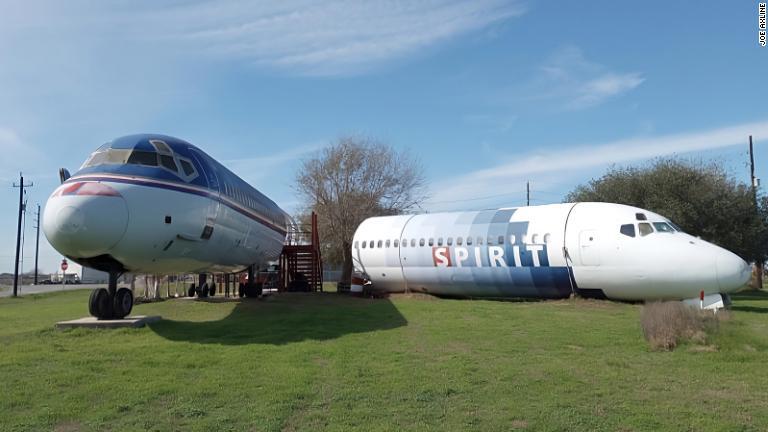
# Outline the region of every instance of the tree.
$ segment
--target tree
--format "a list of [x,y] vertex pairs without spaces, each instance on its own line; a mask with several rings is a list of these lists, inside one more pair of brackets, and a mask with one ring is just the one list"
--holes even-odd
[[354,232],[362,221],[369,217],[399,214],[413,208],[425,199],[424,180],[420,163],[406,152],[397,152],[381,142],[366,137],[344,136],[333,142],[315,157],[304,161],[296,177],[296,189],[306,205],[307,211],[315,211],[318,215],[318,221],[323,254],[326,262],[342,264],[341,282],[349,284],[353,267],[351,247]]
[[567,195],[566,202],[591,201],[620,203],[644,208],[668,217],[685,231],[730,250],[748,261],[763,262],[768,254],[768,201],[764,196],[755,203],[750,186],[736,181],[716,162],[708,163],[689,161],[673,158],[657,160],[644,167],[611,168],[603,177],[577,187]]

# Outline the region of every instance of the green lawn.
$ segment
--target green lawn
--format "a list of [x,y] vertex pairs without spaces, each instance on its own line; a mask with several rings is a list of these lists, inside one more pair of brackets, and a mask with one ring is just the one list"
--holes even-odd
[[274,295],[268,299],[237,302],[206,302],[175,300],[136,306],[135,313],[164,315],[165,320],[147,329],[53,331],[53,322],[85,315],[88,291],[76,291],[0,300],[0,431],[27,430],[255,430],[285,431],[304,430],[477,430],[585,430],[628,431],[651,430],[766,430],[768,426],[768,375],[765,370],[768,348],[768,294],[761,292],[737,296],[730,319],[706,348],[684,345],[674,352],[650,352],[640,332],[638,305],[583,300],[524,302],[437,300],[414,297],[372,300],[346,297],[331,293]]

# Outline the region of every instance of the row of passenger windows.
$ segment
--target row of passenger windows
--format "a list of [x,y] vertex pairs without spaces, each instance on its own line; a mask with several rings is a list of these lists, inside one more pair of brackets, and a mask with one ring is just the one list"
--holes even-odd
[[[681,229],[672,223],[660,222],[655,222],[651,223],[645,222],[637,223],[637,230],[640,236],[646,236],[655,232],[666,233],[673,233],[677,231],[681,231]],[[634,224],[625,224],[620,226],[620,233],[629,237],[636,237],[636,229]]]
[[[423,238],[402,239],[386,240],[355,241],[353,246],[355,249],[360,248],[376,248],[403,247],[409,247],[440,246],[454,246],[454,237],[445,238],[440,237],[436,239],[432,238],[427,239]],[[476,245],[503,245],[505,241],[505,236],[494,237],[490,236],[486,237],[479,236],[477,237],[459,237],[455,238],[455,246],[463,246],[465,243],[467,246]],[[548,233],[540,237],[539,234],[533,234],[530,238],[530,244],[538,244],[540,239],[546,244],[551,241],[551,235]],[[517,240],[514,234],[509,237],[510,244],[514,244]],[[525,234],[522,238],[522,243],[528,243]]]

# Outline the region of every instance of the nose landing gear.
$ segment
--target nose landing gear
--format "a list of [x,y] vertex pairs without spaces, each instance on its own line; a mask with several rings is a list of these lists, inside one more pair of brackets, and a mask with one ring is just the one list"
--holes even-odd
[[133,303],[133,294],[129,289],[125,288],[117,289],[117,281],[119,273],[110,272],[108,288],[99,288],[92,291],[89,301],[89,310],[90,314],[100,320],[122,319],[129,315],[132,309]]

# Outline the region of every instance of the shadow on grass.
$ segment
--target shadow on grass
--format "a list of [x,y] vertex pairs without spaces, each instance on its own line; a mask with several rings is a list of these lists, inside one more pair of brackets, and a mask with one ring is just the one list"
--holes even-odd
[[308,340],[327,340],[350,334],[393,329],[407,325],[407,321],[388,299],[364,299],[326,293],[285,293],[270,296],[265,299],[245,299],[239,302],[228,316],[222,320],[201,322],[164,320],[150,325],[151,330],[168,340],[208,344],[233,345],[256,344],[268,344],[279,345]]
[[[756,313],[768,314],[768,291],[758,290],[749,290],[733,294],[731,296],[734,303],[731,307],[732,310]],[[738,304],[738,302],[760,302],[760,305],[750,304],[751,305]]]

